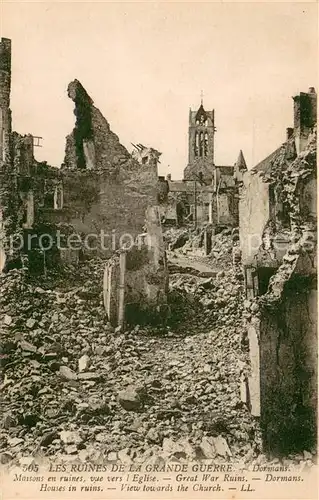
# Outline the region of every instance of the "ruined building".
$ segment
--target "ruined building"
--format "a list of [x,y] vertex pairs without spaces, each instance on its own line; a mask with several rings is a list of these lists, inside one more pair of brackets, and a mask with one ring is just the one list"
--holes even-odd
[[250,171],[243,174],[240,181],[239,228],[246,289],[246,317],[252,369],[249,379],[249,392],[248,396],[253,414],[260,416],[265,449],[279,453],[308,449],[315,445],[316,437],[317,407],[317,276],[316,260],[317,208],[316,193],[317,95],[311,87],[308,92],[302,93],[294,97],[294,128],[288,128],[285,142]]
[[[214,110],[205,111],[202,100],[198,111],[189,110],[188,149],[188,163],[184,171],[184,180],[172,180],[169,174],[167,178],[168,190],[166,198],[161,204],[161,213],[164,220],[178,225],[182,225],[190,221],[196,221],[199,225],[210,223],[215,227],[224,225],[231,226],[238,226],[238,187],[237,178],[234,174],[236,170],[243,172],[247,170],[246,163],[241,150],[237,162],[232,166],[221,166],[215,165],[214,157],[215,119]],[[160,178],[161,182],[164,183],[164,178]]]
[[10,105],[11,79],[11,40],[3,38],[0,43],[0,271],[11,266],[19,265],[21,254],[16,250],[19,246],[12,244],[14,237],[18,240],[26,237],[28,232],[42,219],[41,211],[46,206],[53,206],[58,203],[56,188],[60,181],[59,171],[43,162],[37,162],[34,158],[34,147],[32,134],[24,135],[12,131],[12,125]]
[[[0,271],[19,264],[22,258],[28,258],[30,268],[38,256],[44,266],[62,264],[97,255],[112,259],[107,267],[104,282],[104,294],[105,306],[113,323],[123,322],[128,310],[131,318],[146,304],[155,310],[166,304],[167,273],[164,247],[157,205],[158,155],[144,155],[144,161],[139,161],[130,154],[111,130],[109,124],[79,81],[75,80],[68,85],[68,94],[74,103],[75,127],[66,139],[65,158],[60,169],[35,160],[33,152],[33,139],[31,135],[23,136],[11,131],[10,93],[11,77],[11,41],[3,38],[0,45],[0,151],[1,155],[0,214],[0,256],[1,264]],[[10,242],[15,234],[23,238],[24,244],[22,251],[16,252]],[[47,250],[38,244],[43,235],[54,242]],[[65,243],[73,235],[72,247]]]

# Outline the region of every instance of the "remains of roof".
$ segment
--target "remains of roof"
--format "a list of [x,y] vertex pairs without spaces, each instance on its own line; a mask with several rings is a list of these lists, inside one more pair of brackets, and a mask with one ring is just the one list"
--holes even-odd
[[256,165],[251,171],[253,173],[268,173],[271,171],[272,163],[279,154],[280,153],[283,146],[282,144],[281,146],[274,151],[268,156]]

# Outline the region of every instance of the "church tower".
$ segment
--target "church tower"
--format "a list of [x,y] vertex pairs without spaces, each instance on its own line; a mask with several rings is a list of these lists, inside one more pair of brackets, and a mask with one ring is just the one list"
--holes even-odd
[[203,99],[201,99],[201,104],[198,110],[194,111],[190,109],[189,114],[189,130],[188,153],[188,164],[184,171],[184,179],[186,180],[202,178],[205,184],[211,184],[213,178],[214,162],[214,135],[216,131],[214,121],[214,110],[206,111],[203,106]]

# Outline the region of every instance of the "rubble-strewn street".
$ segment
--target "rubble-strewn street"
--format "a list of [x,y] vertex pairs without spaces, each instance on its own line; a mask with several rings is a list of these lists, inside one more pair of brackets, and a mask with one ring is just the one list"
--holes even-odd
[[117,332],[106,322],[99,285],[102,266],[92,262],[79,269],[83,286],[47,288],[45,280],[42,288],[26,282],[22,271],[14,271],[1,278],[1,304],[4,315],[2,323],[2,348],[5,377],[3,381],[5,414],[2,446],[9,445],[11,454],[32,453],[42,449],[44,453],[92,453],[96,449],[118,451],[131,447],[138,453],[166,444],[181,437],[189,442],[187,453],[202,454],[208,458],[215,455],[210,439],[218,436],[225,448],[223,455],[245,456],[257,452],[259,446],[257,427],[240,398],[238,381],[245,366],[245,357],[241,353],[241,337],[242,285],[235,283],[230,273],[225,276],[223,272],[215,279],[175,273],[171,277],[172,309],[177,308],[178,295],[197,312],[170,328],[154,330],[135,327],[133,331]]
[[[61,277],[57,275],[43,279],[41,287],[32,282],[24,270],[13,270],[0,278],[2,319],[1,334],[3,373],[2,389],[4,396],[2,400],[4,415],[1,434],[2,464],[26,456],[53,456],[96,460],[102,457],[111,461],[118,459],[125,463],[163,459],[186,460],[202,459],[229,460],[241,463],[262,463],[267,459],[262,455],[258,419],[251,416],[242,396],[241,375],[249,370],[242,317],[243,303],[243,283],[235,277],[233,270],[221,271],[211,277],[200,277],[197,270],[192,269],[192,260],[188,270],[172,264],[170,283],[171,325],[164,328],[139,327],[123,332],[107,323],[101,297],[103,261],[91,260],[77,269],[71,268]],[[306,452],[304,456],[296,456],[295,463],[312,466],[312,455]]]

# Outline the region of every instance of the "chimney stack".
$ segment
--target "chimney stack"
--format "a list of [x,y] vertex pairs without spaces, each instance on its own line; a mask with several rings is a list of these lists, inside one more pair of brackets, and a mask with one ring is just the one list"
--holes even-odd
[[294,103],[294,133],[296,140],[297,153],[299,154],[306,146],[309,135],[311,132],[317,121],[317,95],[315,91],[314,87],[310,87],[308,93],[302,92],[298,96],[293,97]]

